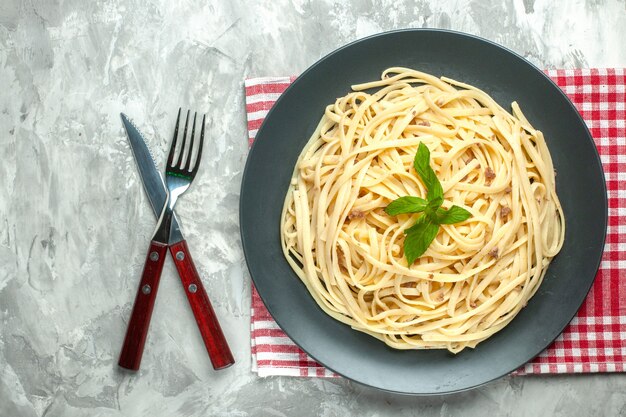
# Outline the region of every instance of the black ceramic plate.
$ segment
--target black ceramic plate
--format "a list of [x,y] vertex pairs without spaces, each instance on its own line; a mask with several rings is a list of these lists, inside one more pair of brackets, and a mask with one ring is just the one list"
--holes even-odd
[[[407,30],[385,33],[354,42],[326,56],[304,72],[280,98],[268,115],[258,134],[248,157],[241,190],[240,211],[241,236],[247,264],[257,290],[277,323],[305,352],[330,369],[357,382],[388,391],[413,394],[433,394],[454,392],[475,387],[510,373],[544,350],[562,331],[578,310],[591,286],[601,258],[607,222],[607,204],[605,183],[601,163],[589,131],[573,105],[553,82],[538,69],[516,54],[494,43],[465,34],[436,30]],[[566,237],[563,249],[550,266],[542,286],[526,307],[506,328],[478,346],[455,355],[442,350],[414,351],[393,350],[381,342],[332,319],[321,310],[283,257],[279,235],[280,217],[284,199],[296,159],[322,116],[324,107],[349,91],[352,84],[378,79],[382,71],[391,66],[409,67],[438,76],[443,75],[480,87],[508,110],[515,99],[533,125],[543,131],[557,171],[557,190],[566,216]]]

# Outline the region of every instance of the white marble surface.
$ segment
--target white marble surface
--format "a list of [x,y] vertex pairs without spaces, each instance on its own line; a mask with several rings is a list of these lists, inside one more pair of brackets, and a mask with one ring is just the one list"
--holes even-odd
[[[506,45],[542,67],[626,66],[626,4],[623,0],[551,1],[546,0],[468,1],[313,1],[73,0],[1,0],[0,5],[0,281],[0,416],[292,416],[386,416],[475,416],[494,415],[626,416],[626,375],[598,375],[507,378],[471,392],[436,398],[401,397],[371,390],[345,380],[278,378],[259,379],[251,373],[249,350],[249,277],[244,265],[238,231],[238,194],[247,148],[242,80],[249,76],[298,74],[326,53],[350,41],[379,31],[408,27],[439,27],[467,31]],[[118,115],[127,111],[152,141],[158,158],[165,152],[177,106],[190,106],[208,112],[211,122],[202,168],[196,183],[177,209],[200,271],[238,363],[219,373],[212,369],[170,260],[166,265],[140,374],[132,375],[118,371],[116,362],[154,220],[142,191]]]

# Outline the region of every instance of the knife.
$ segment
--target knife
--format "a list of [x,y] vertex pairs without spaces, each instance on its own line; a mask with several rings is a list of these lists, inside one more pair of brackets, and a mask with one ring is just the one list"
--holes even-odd
[[[225,368],[235,363],[232,355],[193,261],[175,213],[174,212],[171,228],[169,249],[175,264],[203,340],[213,366],[216,370]],[[163,179],[143,136],[132,121],[122,112],[121,117],[144,188],[155,217],[159,215],[166,200],[167,191]],[[119,365],[125,368],[133,370],[139,369],[145,341],[154,302],[158,288],[158,282],[147,289],[141,287],[137,293],[135,304],[144,306],[136,319],[140,322],[134,326],[130,323],[122,352],[120,356]],[[141,334],[129,337],[129,332],[136,331]],[[131,320],[135,319],[134,315]]]

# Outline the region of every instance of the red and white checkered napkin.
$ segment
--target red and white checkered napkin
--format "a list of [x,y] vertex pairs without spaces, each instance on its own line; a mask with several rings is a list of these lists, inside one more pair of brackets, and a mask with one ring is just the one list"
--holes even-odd
[[[626,96],[625,92],[626,78],[624,69],[583,69],[579,70],[550,70],[546,73],[559,85],[575,104],[591,131],[603,163],[608,191],[609,219],[608,232],[603,259],[594,284],[586,300],[576,316],[551,346],[515,373],[522,374],[582,373],[591,372],[626,372],[626,187],[620,187],[620,182],[626,182]],[[251,334],[253,368],[260,376],[281,375],[330,377],[337,376],[314,361],[298,348],[280,329],[269,314],[254,287],[252,293]],[[248,78],[245,83],[249,137],[251,144],[268,111],[281,94],[293,81],[293,77]]]

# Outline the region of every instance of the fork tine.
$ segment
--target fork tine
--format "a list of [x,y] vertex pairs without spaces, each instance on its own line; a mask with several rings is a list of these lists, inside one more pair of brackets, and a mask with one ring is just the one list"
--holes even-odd
[[192,177],[193,175],[194,177],[198,170],[202,154],[202,150],[203,146],[205,129],[205,122],[206,114],[204,114],[202,120],[202,125],[199,142],[198,150],[196,159],[193,167],[191,173]]
[[189,109],[186,116],[185,126],[181,145],[180,150],[177,161],[175,167],[180,168],[181,168],[182,164],[183,154],[185,153],[185,149],[187,134],[189,117],[190,113]]
[[189,149],[186,160],[186,164],[182,170],[189,171],[191,161],[193,152],[194,142],[195,132],[196,120],[197,112],[195,112],[194,115],[191,134],[190,140]]
[[174,134],[173,138],[168,157],[167,164],[168,167],[172,166],[172,164],[175,152],[178,134],[179,125],[181,112],[181,108],[179,108],[178,114],[176,122]]

